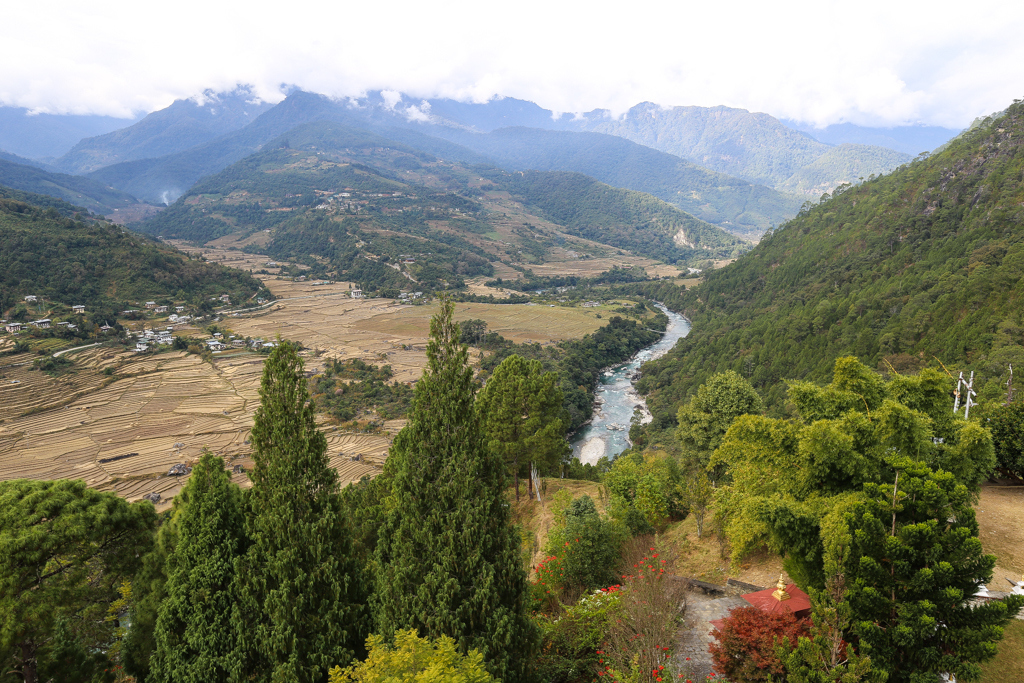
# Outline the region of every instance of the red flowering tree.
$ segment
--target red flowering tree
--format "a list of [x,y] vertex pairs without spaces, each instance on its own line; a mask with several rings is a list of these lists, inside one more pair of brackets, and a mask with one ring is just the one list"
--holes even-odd
[[712,655],[715,670],[734,683],[782,682],[786,680],[786,669],[776,649],[777,643],[790,652],[796,645],[799,637],[808,635],[809,625],[807,619],[799,619],[788,613],[769,613],[752,606],[733,609],[721,628],[712,632],[718,641],[710,645],[709,650]]
[[675,636],[685,612],[685,585],[666,577],[666,561],[653,546],[648,551],[629,565],[628,573],[624,574],[620,595],[619,611],[612,621],[607,644],[601,653],[603,659],[597,675],[611,677],[610,683],[617,681],[656,683],[666,683],[671,679],[670,666]]

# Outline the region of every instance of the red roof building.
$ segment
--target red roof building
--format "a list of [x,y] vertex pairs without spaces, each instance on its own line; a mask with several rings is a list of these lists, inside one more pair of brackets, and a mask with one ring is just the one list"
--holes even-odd
[[[781,576],[775,589],[767,589],[751,593],[744,594],[740,596],[752,606],[767,612],[773,613],[788,612],[793,614],[797,619],[809,617],[811,610],[811,602],[809,596],[794,584],[786,584]],[[723,628],[725,619],[719,619],[708,622],[718,630]]]

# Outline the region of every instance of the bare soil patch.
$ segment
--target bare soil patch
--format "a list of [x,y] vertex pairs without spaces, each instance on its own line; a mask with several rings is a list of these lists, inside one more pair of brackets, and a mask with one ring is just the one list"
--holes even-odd
[[1010,586],[1007,580],[1020,581],[1024,572],[1024,486],[998,486],[985,483],[982,488],[980,500],[976,507],[976,514],[979,527],[979,535],[985,552],[993,554],[998,558],[993,580],[989,587],[994,590],[1004,591],[1009,590]]

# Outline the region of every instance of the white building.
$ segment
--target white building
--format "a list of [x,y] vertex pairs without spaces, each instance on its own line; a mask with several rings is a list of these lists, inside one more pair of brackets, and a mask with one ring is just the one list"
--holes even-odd
[[85,312],[85,306],[83,305],[76,305],[72,306],[73,313],[78,314],[84,314]]
[[351,298],[355,299],[359,299],[363,298],[363,293],[361,289],[353,289],[351,292]]

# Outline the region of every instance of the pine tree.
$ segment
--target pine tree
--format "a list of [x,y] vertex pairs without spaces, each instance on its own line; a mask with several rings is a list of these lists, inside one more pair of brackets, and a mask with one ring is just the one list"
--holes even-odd
[[889,683],[912,683],[937,679],[940,673],[953,673],[957,680],[977,680],[982,670],[977,664],[993,657],[1004,626],[1021,608],[1024,598],[1017,596],[972,607],[967,601],[982,584],[991,580],[996,556],[983,554],[969,489],[948,472],[933,472],[926,466],[905,457],[895,464],[899,475],[893,484],[864,484],[869,500],[856,506],[848,516],[852,541],[850,559],[846,564],[853,632],[859,639],[861,653],[870,655],[874,667],[887,672]]
[[374,606],[379,633],[389,638],[401,630],[415,629],[426,638],[452,637],[463,654],[475,648],[483,654],[489,671],[497,679],[511,683],[526,680],[536,635],[526,612],[526,578],[519,555],[519,539],[510,522],[510,511],[504,496],[507,469],[501,458],[487,447],[481,421],[474,407],[474,381],[466,346],[459,344],[459,327],[452,319],[453,305],[446,299],[432,320],[427,369],[417,385],[408,424],[396,438],[387,465],[394,480],[376,551],[378,571]]
[[235,559],[245,550],[244,525],[241,490],[231,482],[222,459],[206,451],[186,484],[188,503],[181,509],[177,522],[179,537],[166,587],[166,597],[160,606],[155,631],[156,651],[151,660],[152,671],[147,680],[156,683],[212,683],[228,681],[236,646],[236,636],[231,616],[234,600]]
[[[562,392],[558,385],[558,374],[553,372],[544,373],[540,360],[527,360],[515,354],[502,361],[494,371],[477,400],[477,409],[481,416],[490,448],[506,462],[514,477],[517,502],[519,498],[519,476],[521,468],[525,463],[555,465],[569,448],[565,440],[565,422],[562,418]],[[529,489],[532,496],[532,477]]]
[[324,681],[331,666],[348,664],[361,648],[366,635],[365,600],[360,569],[353,555],[351,535],[341,518],[337,474],[329,465],[325,437],[317,429],[301,362],[294,345],[283,343],[266,360],[260,389],[261,401],[252,431],[254,467],[251,474],[253,485],[246,500],[246,532],[252,544],[237,569],[239,600],[233,616],[241,645],[235,671],[245,680],[293,682]]

